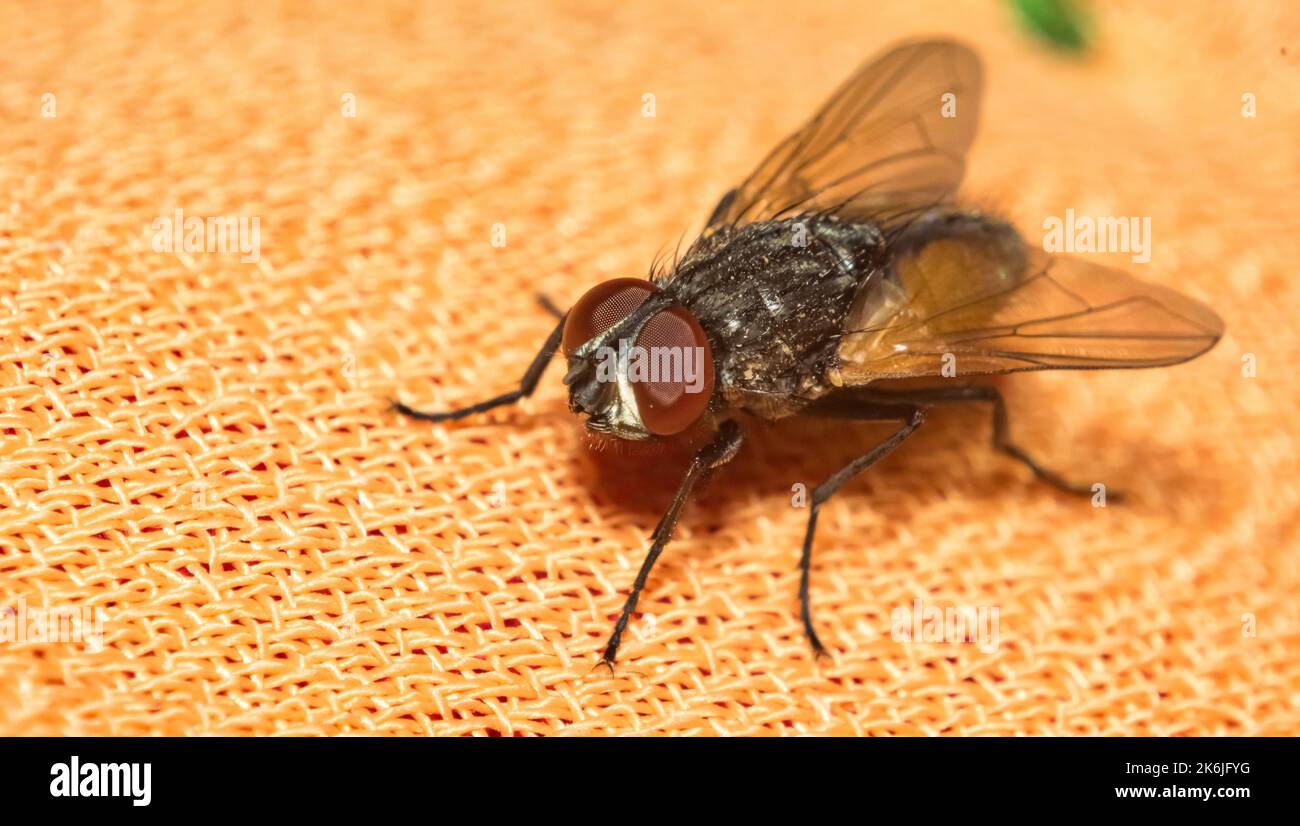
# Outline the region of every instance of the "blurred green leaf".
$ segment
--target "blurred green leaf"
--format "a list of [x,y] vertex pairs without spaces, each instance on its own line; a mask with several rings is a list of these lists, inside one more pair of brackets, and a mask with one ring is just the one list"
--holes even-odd
[[1086,25],[1085,16],[1079,8],[1069,0],[1010,0],[1024,26],[1034,35],[1060,49],[1081,53],[1087,46]]

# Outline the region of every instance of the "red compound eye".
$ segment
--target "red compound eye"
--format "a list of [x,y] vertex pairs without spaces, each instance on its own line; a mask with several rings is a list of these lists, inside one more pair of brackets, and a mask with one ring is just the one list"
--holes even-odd
[[644,360],[639,371],[634,364],[630,366],[629,373],[642,422],[651,434],[666,436],[681,433],[694,424],[707,409],[714,385],[714,369],[710,347],[702,327],[691,313],[682,307],[673,307],[652,315],[636,339],[637,352],[632,358]]
[[650,296],[655,287],[648,281],[632,278],[620,278],[604,282],[594,287],[584,294],[569,312],[565,323],[562,340],[562,348],[566,355],[571,354],[587,341],[612,327],[637,308]]

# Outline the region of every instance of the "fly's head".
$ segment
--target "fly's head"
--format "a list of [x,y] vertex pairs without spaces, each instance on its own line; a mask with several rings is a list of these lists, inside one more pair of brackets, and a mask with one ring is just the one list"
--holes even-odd
[[634,441],[679,435],[692,428],[707,413],[714,388],[714,368],[710,346],[702,327],[692,314],[649,281],[625,278],[609,280],[589,290],[567,314],[561,344],[569,366],[564,381],[569,388],[570,409],[586,416],[586,429],[596,434]]

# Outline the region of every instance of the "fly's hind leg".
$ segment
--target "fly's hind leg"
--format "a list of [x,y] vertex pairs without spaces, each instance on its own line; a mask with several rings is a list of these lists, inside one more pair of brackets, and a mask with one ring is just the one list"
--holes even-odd
[[824,481],[812,492],[809,517],[800,562],[801,575],[799,593],[801,618],[805,632],[816,656],[820,657],[826,653],[812,623],[809,593],[811,553],[820,506],[830,499],[845,483],[884,457],[911,435],[922,423],[924,416],[921,408],[908,405],[882,405],[867,404],[835,410],[824,410],[821,414],[833,417],[869,420],[893,420],[905,423],[889,437]]
[[[971,385],[963,386],[902,391],[885,391],[867,390],[867,397],[873,400],[885,400],[922,405],[959,402],[984,402],[993,404],[993,447],[1025,465],[1042,481],[1060,490],[1074,495],[1091,496],[1094,492],[1091,484],[1073,481],[1040,464],[1023,449],[1010,439],[1006,404],[999,390],[994,386]],[[1109,500],[1119,500],[1123,495],[1118,491],[1111,490],[1106,493]]]

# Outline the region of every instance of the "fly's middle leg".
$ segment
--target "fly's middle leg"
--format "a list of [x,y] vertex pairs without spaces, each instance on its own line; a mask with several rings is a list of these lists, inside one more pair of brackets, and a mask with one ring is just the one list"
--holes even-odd
[[[799,592],[801,621],[816,656],[820,657],[826,653],[812,623],[809,593],[811,554],[819,508],[848,481],[884,457],[911,435],[923,423],[924,415],[920,408],[901,406],[886,409],[876,405],[865,405],[860,418],[875,420],[885,418],[904,421],[903,425],[889,437],[824,481],[812,492],[809,517],[800,562],[801,575]],[[847,417],[849,413],[845,411],[838,414]]]

